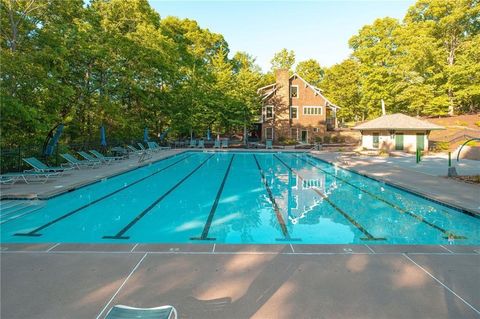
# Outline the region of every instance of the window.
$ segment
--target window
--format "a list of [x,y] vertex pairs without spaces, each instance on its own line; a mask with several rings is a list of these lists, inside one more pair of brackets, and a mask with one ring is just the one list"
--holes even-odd
[[298,107],[296,106],[291,106],[291,118],[294,119],[298,119]]
[[322,107],[320,106],[304,106],[303,109],[303,114],[306,115],[322,115]]
[[269,105],[267,106],[266,107],[266,117],[267,119],[272,118],[273,118],[273,106]]
[[274,139],[273,138],[273,129],[272,127],[269,127],[265,128],[265,139],[270,140]]
[[296,98],[300,97],[298,95],[298,85],[294,85],[290,86],[290,97],[292,98]]
[[317,133],[319,130],[316,126],[314,129],[313,127],[313,132]]
[[378,148],[379,146],[379,133],[373,133],[373,148]]
[[298,139],[298,128],[291,128],[291,139],[297,141]]

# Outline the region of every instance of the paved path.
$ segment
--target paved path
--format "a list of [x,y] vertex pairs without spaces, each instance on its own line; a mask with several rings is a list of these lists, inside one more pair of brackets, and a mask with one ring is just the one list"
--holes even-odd
[[438,319],[479,318],[480,314],[480,260],[479,247],[469,246],[311,245],[82,245],[68,244],[18,245],[10,244],[1,248],[1,281],[2,297],[1,318],[57,319],[66,318],[104,318],[109,308],[118,303],[141,307],[151,307],[170,304],[177,308],[181,318],[209,319],[222,318],[391,318],[433,318]]
[[461,209],[467,210],[480,215],[480,186],[478,185],[465,183],[443,177],[431,175],[421,171],[408,169],[393,162],[388,163],[385,159],[366,157],[352,157],[348,159],[348,164],[339,162],[337,159],[340,154],[331,152],[313,152],[312,155],[331,163],[336,163],[340,166],[391,184],[414,192]]

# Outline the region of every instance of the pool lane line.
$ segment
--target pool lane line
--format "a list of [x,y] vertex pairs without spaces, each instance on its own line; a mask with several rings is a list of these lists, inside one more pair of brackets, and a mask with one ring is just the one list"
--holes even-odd
[[257,158],[255,154],[253,154],[254,159],[257,167],[261,176],[262,181],[267,191],[267,193],[274,209],[276,216],[278,222],[281,228],[284,238],[282,239],[276,239],[276,241],[289,241],[293,240],[295,241],[299,241],[302,239],[292,238],[291,238],[282,215],[271,190],[267,180],[264,172],[259,163]]
[[366,190],[351,183],[346,180],[328,172],[324,170],[315,164],[312,163],[307,160],[293,154],[293,156],[301,160],[318,169],[326,174],[331,176],[338,180],[339,180],[352,187],[363,192],[372,197],[390,206],[398,211],[398,212],[406,214],[431,227],[445,234],[444,239],[448,239],[450,234],[454,239],[467,239],[467,237],[461,235],[457,235],[453,233],[448,231],[443,228],[432,223],[426,220],[422,217],[415,214],[407,210],[402,208],[397,205],[386,200],[377,195]]
[[102,239],[129,239],[129,236],[123,236],[126,232],[145,216],[149,212],[159,203],[196,172],[211,158],[216,154],[213,154],[208,157],[196,167],[188,174],[179,181],[172,187],[164,193],[145,209],[139,214],[116,234],[112,236],[112,235],[103,236]]
[[57,218],[43,225],[38,227],[31,231],[26,233],[15,233],[14,236],[25,236],[38,237],[43,235],[38,233],[38,232],[76,213],[92,205],[97,203],[122,191],[132,186],[137,184],[142,181],[159,173],[175,165],[193,155],[194,154],[190,154],[161,169],[140,179],[133,182],[123,187],[101,197],[72,211]]
[[218,206],[219,200],[221,196],[228,176],[231,169],[232,164],[235,157],[234,153],[231,158],[221,184],[217,192],[217,194],[213,205],[212,206],[206,222],[204,226],[204,228],[200,237],[192,237],[189,239],[194,240],[216,240],[216,238],[209,238],[208,235],[216,210]]
[[[370,233],[360,224],[352,217],[342,209],[339,207],[332,201],[326,195],[316,188],[309,188],[322,197],[326,202],[345,218],[353,225],[362,233],[367,237],[360,238],[361,240],[382,241],[386,240],[386,238],[376,237]],[[281,162],[284,166],[303,181],[304,179],[299,173],[288,165],[281,159],[277,155],[273,155],[277,160]]]

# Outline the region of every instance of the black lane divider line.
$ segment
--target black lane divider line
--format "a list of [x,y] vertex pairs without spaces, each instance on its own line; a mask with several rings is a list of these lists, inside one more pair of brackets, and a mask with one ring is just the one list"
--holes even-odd
[[272,203],[276,216],[278,222],[281,228],[284,238],[276,239],[276,241],[299,241],[302,239],[296,238],[291,238],[290,236],[284,220],[277,203],[276,202],[265,175],[263,170],[261,167],[255,154],[253,156],[256,163],[256,165],[260,173],[262,181],[267,191],[267,193]]
[[157,174],[175,165],[193,155],[189,154],[189,155],[184,157],[165,167],[153,173],[148,175],[125,186],[101,197],[72,211],[57,218],[29,232],[25,233],[15,233],[14,236],[25,236],[38,237],[43,235],[38,233],[38,232],[76,213],[90,206],[99,202],[120,192],[130,187],[139,183],[144,180]]
[[235,154],[233,154],[230,160],[228,167],[226,171],[219,189],[216,196],[213,206],[212,206],[206,222],[204,226],[204,228],[200,237],[192,237],[189,239],[194,240],[216,240],[216,238],[209,238],[208,235],[218,204],[224,188],[227,178],[231,169],[232,164],[235,157]]
[[447,236],[442,237],[445,239],[451,238],[456,239],[467,239],[467,237],[461,235],[457,235],[449,231],[448,231],[441,227],[436,225],[413,213],[407,210],[402,208],[399,206],[384,199],[377,195],[355,185],[342,178],[339,177],[324,170],[318,166],[312,163],[307,160],[295,155],[294,156],[314,167],[320,170],[326,174],[331,176],[338,180],[339,180],[352,187],[363,192],[372,197],[390,206],[398,211],[398,212],[406,214],[431,227],[441,232]]
[[124,232],[125,233],[139,221],[159,203],[171,193],[179,186],[196,172],[211,158],[216,154],[213,154],[208,157],[193,170],[179,181],[172,187],[166,192],[157,199],[149,206],[138,215],[129,223],[116,234],[112,236],[104,236],[101,238],[108,239],[129,239],[129,236],[123,236]]
[[[310,188],[318,194],[329,204],[339,213],[343,216],[353,225],[361,232],[366,236],[359,239],[364,240],[383,241],[387,238],[375,237],[370,233],[360,224],[356,220],[343,210],[339,207],[332,201],[326,195],[316,188]],[[273,155],[276,159],[280,161],[284,166],[294,174],[302,181],[305,179],[297,172],[276,155]]]

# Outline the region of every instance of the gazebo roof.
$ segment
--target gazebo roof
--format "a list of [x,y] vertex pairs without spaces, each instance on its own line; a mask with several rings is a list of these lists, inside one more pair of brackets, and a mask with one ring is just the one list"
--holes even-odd
[[406,115],[399,113],[395,113],[397,114],[385,115],[370,121],[360,124],[352,129],[359,130],[440,130],[445,129],[444,127]]

